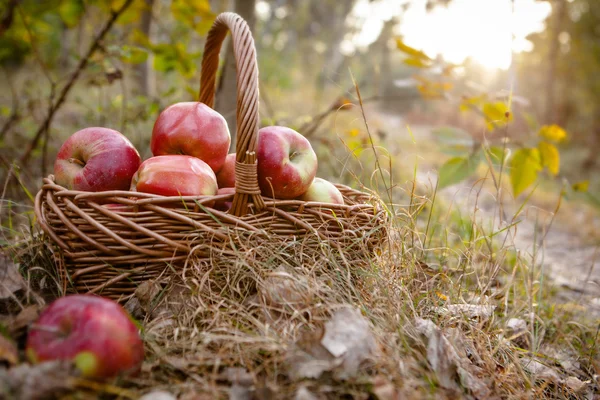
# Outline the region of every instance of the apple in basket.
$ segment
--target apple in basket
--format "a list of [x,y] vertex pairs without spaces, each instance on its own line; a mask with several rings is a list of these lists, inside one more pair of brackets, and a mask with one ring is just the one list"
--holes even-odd
[[59,151],[54,166],[54,174],[56,183],[69,189],[84,191],[91,191],[128,190],[131,182],[131,178],[140,166],[141,160],[139,153],[128,139],[120,133],[111,129],[100,127],[89,127],[76,132],[65,141]]
[[308,189],[299,199],[308,202],[316,202],[338,204],[344,204],[343,196],[334,184],[324,179],[316,177]]
[[309,141],[299,133],[290,128],[279,126],[269,126],[259,130],[257,150],[258,174],[258,182],[263,195],[280,199],[294,199],[306,192],[316,175],[318,163],[316,155]]
[[213,171],[207,163],[195,157],[183,155],[164,155],[150,158],[143,162],[138,170],[133,177],[131,185],[131,190],[141,192],[156,194],[166,196],[211,196],[217,194],[217,184],[215,175]]
[[226,188],[235,187],[235,171],[236,153],[229,153],[226,158],[224,164],[221,169],[216,175],[219,188]]
[[188,155],[196,157],[204,161],[217,173],[222,167],[229,150],[231,139],[227,124],[223,116],[205,104],[198,102],[180,102],[170,106],[161,112],[153,127],[151,142],[151,150],[154,156],[165,155]]
[[93,378],[108,378],[123,374],[133,374],[138,372],[144,359],[144,347],[137,328],[125,310],[114,301],[94,295],[71,295],[57,299],[43,312],[29,330],[26,346],[26,353],[30,362],[35,363],[52,360],[72,360],[83,376]]

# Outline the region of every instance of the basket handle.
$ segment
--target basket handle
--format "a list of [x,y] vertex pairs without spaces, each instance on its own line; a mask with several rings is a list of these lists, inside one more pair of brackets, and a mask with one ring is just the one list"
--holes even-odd
[[235,182],[236,190],[230,212],[237,217],[247,214],[248,203],[251,201],[259,211],[264,209],[265,205],[258,185],[256,151],[258,138],[259,116],[259,97],[258,74],[255,45],[251,32],[245,20],[237,14],[230,12],[226,12],[218,15],[209,32],[205,45],[201,68],[199,101],[213,108],[216,86],[216,76],[218,68],[220,48],[229,30],[231,32],[237,72],[237,103],[236,116],[237,122],[236,145]]

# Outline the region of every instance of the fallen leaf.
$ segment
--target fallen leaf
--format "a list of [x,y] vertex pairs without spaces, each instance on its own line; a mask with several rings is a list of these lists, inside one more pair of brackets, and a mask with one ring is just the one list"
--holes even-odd
[[304,386],[300,386],[296,391],[295,395],[294,400],[318,400],[316,396],[312,393]]
[[524,369],[537,378],[547,380],[553,383],[557,383],[560,381],[560,377],[558,373],[553,369],[532,358],[523,358],[520,360]]
[[19,271],[17,267],[9,257],[4,254],[0,254],[0,300],[1,300],[13,297],[16,292],[27,287]]
[[377,400],[400,400],[400,394],[397,388],[386,378],[382,376],[376,376],[373,380],[372,384],[373,384],[372,392],[375,396]]
[[519,346],[526,349],[529,348],[530,342],[530,338],[528,334],[527,323],[525,320],[517,318],[511,318],[507,321],[506,326],[508,333],[509,339]]
[[37,320],[41,311],[43,307],[38,305],[33,305],[23,308],[20,313],[15,316],[10,317],[6,320],[5,324],[8,329],[9,336],[16,340],[22,335],[26,333],[28,327]]
[[336,311],[324,327],[321,335],[314,334],[307,339],[299,341],[288,356],[289,374],[292,379],[317,379],[325,372],[332,371],[336,379],[345,380],[356,375],[360,367],[364,362],[376,358],[379,352],[378,346],[370,327],[369,323],[358,310],[346,306]]
[[143,396],[138,399],[140,400],[177,400],[177,398],[173,395],[168,392],[159,390],[157,391],[153,391],[144,395]]
[[312,291],[308,290],[309,284],[305,277],[290,274],[283,269],[279,269],[268,274],[264,281],[260,286],[259,290],[267,305],[274,308],[281,308],[288,307],[301,308],[312,303]]
[[438,327],[430,320],[417,318],[415,322],[415,327],[418,332],[425,337],[427,358],[432,369],[436,373],[440,386],[450,390],[460,390],[459,382],[476,397],[482,399],[491,399],[496,398],[486,383],[475,374],[479,369],[464,355],[459,355],[454,346]]
[[0,362],[7,363],[9,366],[17,364],[18,360],[18,352],[16,346],[13,341],[9,340],[0,334]]
[[63,361],[51,361],[42,363],[32,366],[28,364],[22,364],[8,370],[4,369],[0,369],[0,387],[4,391],[0,393],[7,396],[1,398],[11,398],[23,400],[42,400],[50,398],[54,398],[59,394],[74,388],[74,381],[71,379],[74,375],[74,368],[71,363]]
[[438,307],[435,309],[438,314],[449,316],[465,316],[471,319],[476,319],[487,320],[492,316],[496,306],[490,305],[462,304],[451,304],[442,307]]
[[574,393],[580,392],[587,387],[588,387],[591,382],[589,381],[582,381],[576,377],[572,376],[568,377],[564,380],[564,385],[574,392],[576,392]]
[[363,362],[376,357],[378,350],[378,346],[368,321],[358,310],[349,307],[345,307],[338,310],[325,325],[325,333],[320,343],[335,357],[344,359],[343,360],[338,376],[342,379],[346,379],[356,374],[360,366]]

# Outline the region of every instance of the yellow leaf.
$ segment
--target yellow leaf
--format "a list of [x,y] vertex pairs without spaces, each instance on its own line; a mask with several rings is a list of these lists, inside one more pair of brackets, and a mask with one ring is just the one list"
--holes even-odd
[[486,124],[489,131],[492,131],[496,128],[506,125],[513,117],[505,103],[501,102],[497,102],[493,103],[484,103],[482,110],[486,120]]
[[531,185],[537,178],[537,174],[542,169],[540,153],[537,148],[521,148],[515,152],[510,165],[510,177],[514,195],[516,197]]
[[351,137],[355,137],[359,135],[361,130],[354,128],[348,131],[348,135]]
[[538,147],[541,156],[542,166],[548,168],[549,172],[556,176],[558,174],[560,166],[560,157],[558,149],[553,145],[545,141],[541,141],[538,145]]
[[403,62],[407,65],[418,68],[426,68],[431,66],[431,62],[422,59],[416,58],[408,58],[403,60]]
[[399,38],[396,38],[396,44],[398,49],[414,58],[422,60],[431,61],[430,57],[428,56],[423,52],[407,45]]
[[436,294],[441,300],[446,301],[448,300],[448,297],[442,293],[438,291],[435,291]]
[[546,139],[551,141],[560,142],[564,140],[567,136],[566,131],[557,125],[546,125],[541,127],[538,134]]
[[474,107],[479,108],[480,105],[484,103],[487,99],[486,93],[481,95],[468,98],[467,97],[463,98],[461,102],[460,109],[462,111],[467,111]]
[[576,192],[587,192],[589,188],[589,181],[587,180],[585,181],[581,181],[576,183],[572,185],[572,189]]

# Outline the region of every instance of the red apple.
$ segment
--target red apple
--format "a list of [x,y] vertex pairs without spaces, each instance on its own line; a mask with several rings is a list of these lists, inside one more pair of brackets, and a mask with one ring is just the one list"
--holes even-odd
[[153,157],[143,162],[139,169],[135,174],[132,180],[131,190],[141,192],[156,194],[166,196],[211,196],[217,194],[217,184],[215,174],[208,164],[201,160],[192,156],[178,155],[165,155]]
[[[226,212],[232,207],[232,199],[228,200],[219,200],[215,202],[214,207],[215,209]],[[217,192],[217,195],[233,194],[235,193],[235,188],[231,187],[227,187],[223,188],[219,188]]]
[[137,328],[125,310],[114,301],[94,295],[69,295],[53,302],[40,316],[34,325],[30,327],[26,347],[26,353],[30,362],[35,363],[51,360],[71,360],[86,378],[110,378],[118,375],[138,372],[144,358],[144,347]]
[[326,203],[339,204],[344,204],[343,196],[336,186],[330,182],[321,178],[316,177],[308,189],[299,199],[305,201]]
[[128,139],[120,133],[111,129],[99,127],[89,127],[76,132],[65,141],[59,150],[54,167],[54,174],[56,183],[69,189],[84,191],[94,191],[125,190],[129,188],[132,177],[140,165],[141,161],[140,155]]
[[217,112],[203,103],[197,102],[180,102],[172,105],[162,111],[154,124],[151,141],[151,150],[154,156],[165,155],[188,155],[196,157],[204,161],[216,172],[220,170],[224,163],[229,150],[231,139],[226,120]]
[[220,171],[216,174],[218,186],[220,188],[226,188],[235,187],[235,171],[236,153],[231,153],[227,155],[224,164]]
[[293,199],[305,193],[315,177],[317,170],[317,157],[309,141],[299,133],[289,128],[280,126],[269,126],[259,130],[257,153],[259,186],[263,195],[280,199]]

